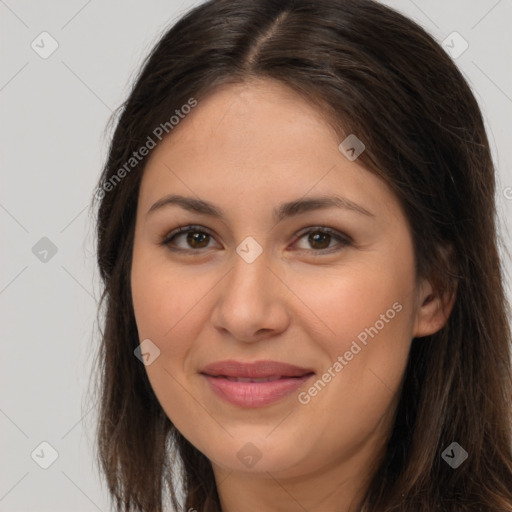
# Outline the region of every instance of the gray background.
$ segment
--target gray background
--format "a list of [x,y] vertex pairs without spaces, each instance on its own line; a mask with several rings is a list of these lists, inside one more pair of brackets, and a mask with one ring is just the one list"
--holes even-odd
[[[124,99],[143,58],[169,24],[198,2],[154,0],[143,2],[113,0],[33,1],[0,0],[0,43],[2,47],[2,64],[0,69],[1,149],[0,221],[2,230],[3,260],[0,270],[0,298],[2,349],[0,376],[0,511],[108,511],[108,499],[94,464],[93,431],[95,412],[86,394],[97,341],[96,311],[100,288],[94,257],[94,217],[87,207],[106,155],[108,141],[107,120]],[[470,46],[455,60],[471,84],[484,113],[498,174],[497,202],[500,210],[502,246],[510,246],[510,221],[512,210],[512,185],[510,131],[512,109],[511,36],[512,0],[392,0],[386,2],[422,24],[440,43],[445,39],[458,52],[464,47],[450,35],[456,30]],[[39,35],[46,30],[58,44],[57,50],[45,59],[31,47],[32,41],[40,53],[51,50],[52,39]],[[39,443],[48,442],[59,455],[46,470],[39,466],[52,462],[51,449]],[[509,275],[512,265],[508,256],[505,262]],[[510,280],[507,276],[507,289],[510,297]]]

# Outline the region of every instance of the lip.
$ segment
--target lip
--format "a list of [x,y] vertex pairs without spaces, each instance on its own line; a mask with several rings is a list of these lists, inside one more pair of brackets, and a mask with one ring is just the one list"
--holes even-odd
[[[203,368],[200,373],[207,381],[212,391],[219,397],[232,404],[242,407],[261,407],[275,402],[290,394],[315,374],[313,370],[281,362],[266,360],[247,363],[232,360],[228,360],[210,364]],[[248,379],[272,379],[267,381],[253,382]],[[232,379],[247,379],[247,381],[237,381]]]
[[200,373],[215,377],[220,376],[247,378],[261,378],[278,376],[279,377],[300,377],[313,372],[312,369],[297,366],[285,363],[269,360],[264,360],[252,362],[241,362],[234,360],[226,360],[213,363],[206,366],[202,369]]

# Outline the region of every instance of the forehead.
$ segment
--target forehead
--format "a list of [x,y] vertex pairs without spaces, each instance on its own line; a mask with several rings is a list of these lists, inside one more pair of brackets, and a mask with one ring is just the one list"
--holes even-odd
[[258,80],[247,83],[222,85],[199,100],[197,105],[153,151],[147,164],[148,169],[164,163],[176,170],[187,168],[190,175],[200,173],[216,180],[231,179],[233,170],[237,175],[245,174],[245,179],[254,181],[266,178],[276,180],[282,179],[289,183],[297,179],[308,180],[304,172],[309,167],[311,179],[332,167],[335,159],[339,158],[338,137],[329,124],[325,120],[325,115],[315,106],[306,101],[294,91],[279,82]]
[[[198,101],[198,105],[187,115],[173,131],[169,140],[169,145],[193,143],[205,148],[214,146],[217,152],[223,150],[242,155],[251,148],[254,152],[264,153],[278,145],[291,154],[309,146],[308,141],[321,137],[331,137],[331,144],[337,144],[338,137],[328,123],[325,113],[315,104],[309,101],[287,86],[274,80],[253,80],[238,84],[226,84],[215,88]],[[301,139],[301,144],[297,145],[297,138]]]
[[286,86],[274,81],[256,81],[248,83],[223,85],[198,101],[196,106],[153,151],[147,164],[141,188],[141,198],[149,196],[154,200],[165,191],[170,193],[178,191],[225,203],[234,195],[240,196],[250,203],[255,197],[262,199],[279,197],[281,202],[294,200],[309,193],[313,195],[325,195],[333,191],[343,193],[355,201],[385,202],[384,209],[392,206],[393,197],[383,182],[355,161],[350,161],[339,151],[340,140],[320,108]]

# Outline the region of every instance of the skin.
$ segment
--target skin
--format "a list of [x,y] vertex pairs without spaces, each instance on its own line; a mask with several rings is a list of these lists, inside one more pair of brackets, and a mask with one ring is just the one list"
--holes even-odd
[[[340,140],[317,109],[285,86],[269,81],[254,81],[221,87],[205,98],[152,152],[145,170],[139,194],[131,276],[134,309],[140,341],[149,338],[160,349],[160,356],[145,368],[155,393],[167,415],[182,434],[212,462],[223,512],[290,511],[352,512],[365,491],[389,437],[412,338],[430,335],[444,326],[454,300],[437,297],[428,280],[416,280],[411,230],[397,199],[384,182],[338,150]],[[206,364],[225,359],[248,361],[271,359],[313,369],[319,378],[348,350],[361,332],[374,325],[396,302],[403,307],[384,326],[340,371],[306,404],[299,403],[297,393],[310,389],[312,382],[276,403],[253,409],[241,408],[218,399],[199,372]],[[282,202],[335,193],[369,210],[373,216],[335,207],[307,212],[275,223],[271,210]],[[203,199],[223,210],[225,221],[170,205],[147,213],[154,203],[170,193]],[[210,230],[213,235],[189,241],[183,233],[167,246],[161,242],[174,228],[195,224]],[[264,251],[250,264],[235,251],[247,236],[253,237]],[[349,244],[328,235],[315,242],[302,230],[329,227],[353,239]],[[244,465],[236,455],[250,441],[262,457],[251,468]]]

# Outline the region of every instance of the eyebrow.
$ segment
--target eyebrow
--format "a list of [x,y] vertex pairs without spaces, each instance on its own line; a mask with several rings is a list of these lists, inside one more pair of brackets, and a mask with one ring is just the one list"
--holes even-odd
[[[295,200],[284,203],[273,209],[273,217],[276,222],[280,222],[286,218],[298,215],[315,210],[331,208],[335,207],[352,211],[371,217],[376,216],[368,210],[354,202],[346,198],[337,196],[319,196]],[[209,216],[225,221],[226,217],[220,208],[209,202],[199,199],[174,194],[170,194],[160,199],[151,206],[146,215],[166,207],[173,205],[177,205],[188,211]]]

